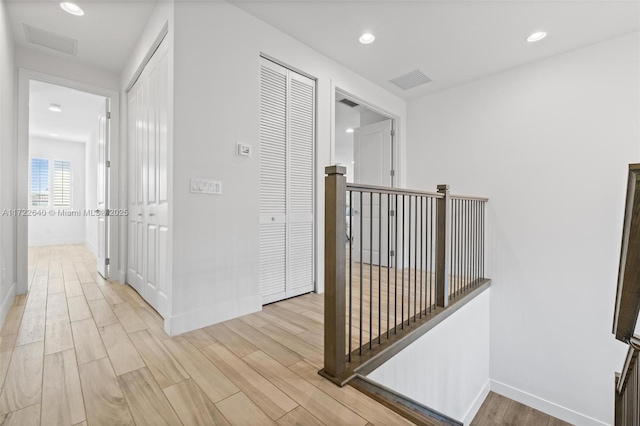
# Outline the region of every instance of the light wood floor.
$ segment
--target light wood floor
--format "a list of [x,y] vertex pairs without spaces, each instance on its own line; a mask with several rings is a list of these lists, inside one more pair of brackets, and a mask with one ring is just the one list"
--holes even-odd
[[551,416],[495,393],[490,392],[471,424],[471,426],[530,426],[571,426],[570,424]]
[[322,363],[323,329],[323,295],[307,295],[267,306],[260,312],[171,338],[163,332],[161,318],[128,286],[104,281],[95,270],[95,259],[84,246],[58,246],[30,250],[31,289],[29,296],[17,296],[0,333],[0,425],[116,425],[121,424],[158,425],[232,424],[245,425],[277,424],[282,425],[392,425],[409,424],[405,419],[350,387],[339,388],[316,374]]
[[[435,307],[435,273],[412,267],[403,269],[389,268],[355,261],[351,263],[347,257],[346,272],[346,295],[347,353],[349,353],[349,324],[351,324],[351,349],[355,350],[363,344],[367,349],[369,342],[382,336],[383,341],[387,334],[387,330],[391,330],[395,327],[402,329],[409,324],[409,319],[420,316],[422,312],[431,312]],[[464,292],[465,288],[475,282],[473,277],[450,275],[450,296],[454,298]]]

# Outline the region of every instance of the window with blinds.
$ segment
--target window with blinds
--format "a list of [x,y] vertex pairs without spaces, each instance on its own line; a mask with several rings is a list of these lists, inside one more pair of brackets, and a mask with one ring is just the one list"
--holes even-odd
[[71,207],[71,166],[69,161],[54,160],[53,175],[53,207]]
[[31,205],[34,207],[47,207],[49,204],[49,161],[46,159],[33,158],[31,161]]

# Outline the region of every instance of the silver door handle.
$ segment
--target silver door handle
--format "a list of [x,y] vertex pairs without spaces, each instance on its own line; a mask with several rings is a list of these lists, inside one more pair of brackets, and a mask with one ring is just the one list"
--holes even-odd
[[139,213],[136,215],[141,216],[142,216],[142,213]]

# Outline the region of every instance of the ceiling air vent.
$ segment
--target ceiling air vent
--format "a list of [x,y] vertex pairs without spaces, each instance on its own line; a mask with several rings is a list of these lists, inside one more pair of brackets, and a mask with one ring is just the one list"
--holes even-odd
[[423,84],[433,81],[419,70],[415,70],[413,71],[390,80],[390,82],[403,89],[404,90],[408,90]]
[[72,55],[77,55],[77,47],[78,41],[74,39],[51,32],[25,24],[23,24],[26,36],[28,42],[62,52]]
[[339,101],[339,102],[344,104],[348,106],[353,108],[354,107],[358,106],[359,104],[350,100],[346,98],[343,99]]

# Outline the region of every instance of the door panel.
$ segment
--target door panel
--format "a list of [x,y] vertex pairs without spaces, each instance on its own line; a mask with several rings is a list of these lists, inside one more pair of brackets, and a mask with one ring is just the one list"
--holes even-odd
[[[393,235],[387,236],[389,211],[394,209],[393,205],[389,209],[387,197],[380,198],[376,195],[364,194],[361,201],[359,196],[354,199],[353,209],[355,214],[353,220],[353,257],[354,261],[360,261],[360,254],[362,250],[362,262],[384,266],[388,266],[388,253],[389,239],[393,240]],[[386,120],[358,128],[354,132],[354,179],[355,183],[388,187],[392,185],[392,120]],[[362,240],[360,236],[360,227],[362,227]]]
[[155,308],[161,316],[165,315],[169,307],[168,298],[170,293],[167,267],[169,260],[169,230],[168,210],[169,197],[168,174],[168,60],[166,42],[163,41],[145,67],[137,81],[129,92],[129,125],[136,128],[130,130],[130,155],[129,159],[130,181],[130,227],[135,227],[135,232],[129,234],[129,248],[137,253],[128,266],[127,280],[151,306]]
[[[108,156],[110,123],[107,118],[110,111],[110,101],[106,98],[104,108],[104,113],[99,116],[98,139],[97,189],[97,209],[105,212],[108,208],[108,175],[109,171],[107,165]],[[97,254],[97,270],[104,278],[108,278],[109,271],[106,260],[108,257],[108,217],[105,215],[98,215]]]

